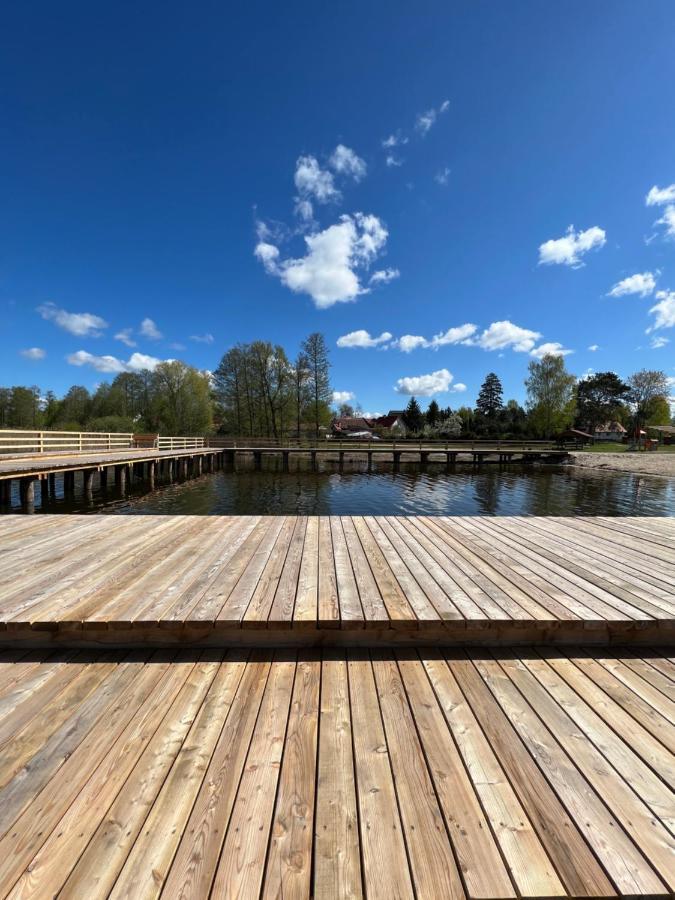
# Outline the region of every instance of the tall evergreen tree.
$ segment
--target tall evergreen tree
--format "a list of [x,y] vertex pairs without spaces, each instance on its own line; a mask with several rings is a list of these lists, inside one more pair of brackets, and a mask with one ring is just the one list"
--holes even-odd
[[489,373],[486,377],[480,389],[476,403],[476,408],[484,415],[492,417],[503,407],[502,397],[503,395],[503,390],[499,377],[494,373]]
[[413,433],[417,433],[421,431],[424,425],[424,416],[418,403],[415,397],[412,396],[405,410],[403,418],[407,429]]
[[426,421],[429,426],[435,426],[441,417],[439,405],[435,399],[432,399],[426,411]]

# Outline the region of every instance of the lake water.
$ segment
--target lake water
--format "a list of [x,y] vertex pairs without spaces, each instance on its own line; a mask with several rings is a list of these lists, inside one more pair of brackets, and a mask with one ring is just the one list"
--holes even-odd
[[[223,472],[161,487],[149,494],[144,484],[135,483],[124,500],[116,496],[114,490],[95,492],[91,502],[79,496],[67,501],[58,495],[43,511],[47,512],[98,512],[118,514],[183,514],[206,515],[247,514],[511,515],[647,515],[666,516],[675,514],[675,481],[671,479],[590,470],[564,466],[501,468],[487,465],[480,469],[458,466],[451,474],[431,466],[425,473],[413,465],[403,465],[400,472],[385,471],[323,472],[237,471]],[[36,512],[40,512],[38,490]]]

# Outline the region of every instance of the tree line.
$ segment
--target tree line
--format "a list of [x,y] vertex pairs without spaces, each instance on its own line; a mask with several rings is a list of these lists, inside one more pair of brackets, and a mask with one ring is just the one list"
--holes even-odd
[[[74,385],[59,399],[50,390],[45,396],[37,386],[0,387],[0,428],[121,432],[160,432],[164,434],[199,435],[215,432],[242,437],[280,439],[298,436],[317,436],[333,417],[329,354],[324,335],[315,332],[304,339],[292,361],[282,346],[263,341],[239,344],[225,353],[214,373],[202,372],[180,361],[161,362],[153,371],[119,373],[111,382],[103,382],[92,392],[82,385]],[[663,371],[644,369],[623,380],[613,372],[602,372],[578,379],[567,371],[563,357],[549,356],[530,362],[525,383],[527,400],[524,406],[512,398],[504,402],[502,384],[496,373],[486,375],[474,407],[442,408],[433,398],[424,413],[415,397],[410,398],[404,417],[409,433],[430,437],[521,438],[549,438],[571,427],[593,434],[597,425],[617,420],[630,431],[647,425],[666,425],[672,421],[669,404],[669,380]],[[352,416],[355,409],[343,403],[337,413]]]
[[593,436],[598,426],[617,421],[633,434],[646,425],[662,425],[675,424],[675,416],[671,415],[669,399],[669,381],[664,371],[644,369],[632,374],[624,381],[612,372],[601,372],[578,379],[566,369],[564,358],[557,356],[546,356],[540,361],[531,360],[525,382],[527,400],[524,408],[514,399],[503,402],[503,387],[496,373],[489,373],[480,388],[475,407],[462,406],[454,412],[450,409],[440,410],[435,400],[431,401],[426,412],[422,411],[416,399],[412,397],[404,413],[404,420],[409,432],[426,436],[459,434],[471,438],[551,438],[573,428]]
[[179,435],[201,435],[215,432],[245,437],[281,438],[302,433],[318,434],[321,427],[329,424],[332,416],[329,356],[324,336],[314,332],[304,340],[295,359],[289,360],[283,347],[262,341],[237,345],[225,353],[214,373],[200,371],[180,361],[163,362],[153,370],[120,373],[110,382],[103,382],[92,392],[82,385],[73,385],[60,399],[50,390],[44,395],[38,386],[0,387],[0,428],[119,432],[156,432]]

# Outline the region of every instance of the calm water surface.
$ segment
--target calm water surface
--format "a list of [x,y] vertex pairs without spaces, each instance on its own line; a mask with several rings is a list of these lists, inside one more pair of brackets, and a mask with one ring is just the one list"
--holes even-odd
[[120,514],[183,514],[206,515],[241,514],[366,514],[530,515],[675,515],[675,480],[619,473],[606,473],[570,467],[510,468],[487,466],[480,470],[460,467],[448,475],[440,468],[422,472],[412,464],[395,474],[389,471],[328,473],[261,471],[222,472],[181,483],[163,486],[149,494],[143,484],[135,484],[125,499],[118,498],[113,491],[97,492],[89,503],[79,496],[68,502],[59,497],[45,508],[44,512],[107,512]]

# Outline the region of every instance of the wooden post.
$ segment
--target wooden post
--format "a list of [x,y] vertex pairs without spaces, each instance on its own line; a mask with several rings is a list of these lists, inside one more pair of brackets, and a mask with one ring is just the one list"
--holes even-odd
[[311,471],[315,473],[317,470],[317,452],[314,448],[310,451],[311,463]]
[[156,465],[155,461],[151,461],[148,466],[148,477],[150,489],[153,490],[155,489]]
[[369,473],[372,472],[373,455],[373,451],[368,449],[367,454],[367,469]]
[[122,497],[126,494],[127,479],[127,465],[121,465],[119,466],[115,466],[115,481],[116,487]]
[[56,494],[56,474],[52,472],[48,474],[48,485],[49,493],[50,497],[54,498]]
[[39,433],[38,431],[38,447],[39,453],[43,453],[44,451],[44,432],[40,431]]
[[289,451],[285,450],[282,453],[282,470],[285,472],[289,472]]
[[72,470],[64,473],[63,480],[64,478],[64,495],[73,495],[75,488],[75,474]]
[[428,455],[429,455],[427,451],[420,451],[420,466],[422,471],[426,470],[428,461]]
[[34,479],[30,477],[20,479],[20,497],[22,509],[25,511],[31,511],[34,506]]
[[100,487],[103,491],[107,490],[108,480],[108,467],[103,467],[99,473],[99,483]]
[[196,463],[197,471],[197,475],[200,476],[203,474],[203,457],[200,455],[194,458]]
[[182,457],[180,460],[180,466],[181,478],[185,480],[188,478],[188,461],[186,457]]
[[262,465],[262,454],[260,450],[254,450],[254,469],[257,471],[261,471]]
[[394,472],[400,472],[400,463],[401,451],[393,451],[393,468]]
[[93,494],[93,482],[95,470],[93,469],[89,469],[84,472],[83,480],[84,488],[84,493],[87,499],[91,499]]
[[343,472],[345,451],[340,449],[339,454],[339,470],[341,473]]

